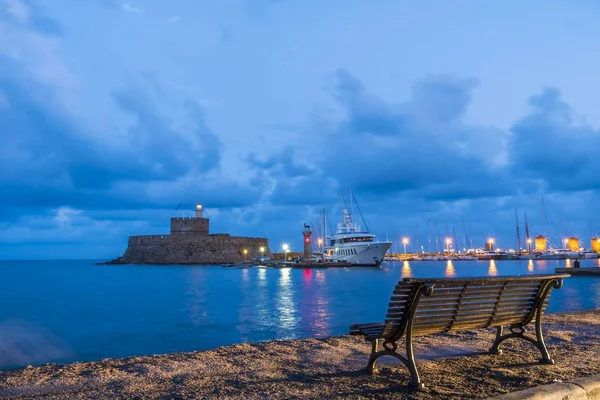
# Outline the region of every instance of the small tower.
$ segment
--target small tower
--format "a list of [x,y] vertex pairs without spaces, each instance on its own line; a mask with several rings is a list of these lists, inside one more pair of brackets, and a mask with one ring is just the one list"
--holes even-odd
[[196,206],[195,211],[195,217],[198,218],[203,218],[203,207],[202,205],[198,203]]
[[579,251],[580,246],[579,243],[579,239],[575,237],[570,237],[567,241],[567,246],[568,250],[573,251]]
[[591,248],[593,252],[600,253],[600,238],[598,237],[594,237],[591,241]]
[[546,251],[547,247],[547,239],[542,235],[538,235],[535,239],[535,251]]
[[310,229],[310,225],[308,225],[304,224],[304,231],[302,232],[304,237],[304,257],[305,261],[306,261],[310,260],[311,254],[311,235],[312,233]]

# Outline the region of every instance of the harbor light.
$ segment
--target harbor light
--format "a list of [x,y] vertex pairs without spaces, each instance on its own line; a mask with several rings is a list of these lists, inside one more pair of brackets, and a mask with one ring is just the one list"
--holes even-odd
[[564,249],[568,249],[567,248],[569,241],[566,237],[563,241],[564,243]]
[[532,239],[530,238],[527,239],[528,253],[531,254],[531,249]]
[[248,249],[243,249],[244,259],[245,262],[246,260],[246,258],[248,253]]
[[402,242],[404,246],[404,251],[405,255],[407,253],[406,249],[406,245],[409,243],[409,239],[406,237],[405,236],[402,240]]
[[285,250],[286,258],[285,256],[287,262],[288,260],[289,262],[289,254],[290,250],[289,248]]
[[452,239],[450,238],[446,238],[445,242],[446,244],[446,252],[449,252],[449,249],[452,242]]
[[288,253],[289,249],[289,245],[286,243],[285,242],[282,246],[282,248],[284,252],[284,262],[285,262],[287,258],[287,254],[285,253]]
[[318,241],[319,251],[323,251],[322,250],[323,239],[322,238],[318,238],[317,243]]
[[260,247],[261,257],[264,258],[264,255],[265,247]]

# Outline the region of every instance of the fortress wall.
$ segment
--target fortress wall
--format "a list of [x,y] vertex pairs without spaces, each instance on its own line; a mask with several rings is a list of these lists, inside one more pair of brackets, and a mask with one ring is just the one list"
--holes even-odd
[[176,218],[171,218],[170,222],[171,230],[171,235],[187,235],[191,234],[198,235],[209,235],[209,218],[193,217],[178,217]]
[[163,235],[133,236],[129,238],[129,245],[122,258],[129,263],[162,264],[210,264],[244,262],[244,249],[248,250],[246,261],[261,255],[260,246],[265,248],[264,256],[271,256],[268,240],[264,238],[240,237],[233,237],[227,234],[203,235],[179,234],[181,235]]

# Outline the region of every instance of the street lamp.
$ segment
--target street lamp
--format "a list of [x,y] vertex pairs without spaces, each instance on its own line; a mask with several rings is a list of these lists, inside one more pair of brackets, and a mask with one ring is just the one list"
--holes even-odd
[[565,238],[564,241],[564,249],[567,249],[568,243],[568,239]]
[[246,257],[248,253],[248,249],[243,249],[244,259],[245,263],[246,261]]
[[286,252],[287,253],[289,249],[289,245],[286,243],[285,242],[282,246],[282,247],[284,251],[284,263],[286,260],[287,256]]
[[322,238],[318,238],[318,244],[320,253],[322,250],[323,239]]
[[404,252],[406,255],[406,246],[409,242],[409,239],[406,237],[405,236],[402,240],[402,242],[404,246]]
[[289,255],[290,249],[286,249],[286,261],[289,261]]
[[261,259],[265,257],[264,256],[265,247],[260,247],[261,257]]
[[446,252],[449,252],[449,246],[451,245],[452,241],[452,239],[450,238],[446,238],[445,242],[446,244]]
[[531,254],[531,246],[532,240],[533,239],[529,238],[527,240],[528,249],[528,253]]

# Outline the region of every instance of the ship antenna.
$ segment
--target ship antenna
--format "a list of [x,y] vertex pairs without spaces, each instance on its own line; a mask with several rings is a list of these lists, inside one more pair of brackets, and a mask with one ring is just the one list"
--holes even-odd
[[[355,198],[354,199],[354,203],[355,203],[360,216],[363,223],[365,227],[367,233],[370,233],[370,231],[367,224],[359,207],[358,203]],[[352,193],[352,197],[354,197],[354,195]]]

